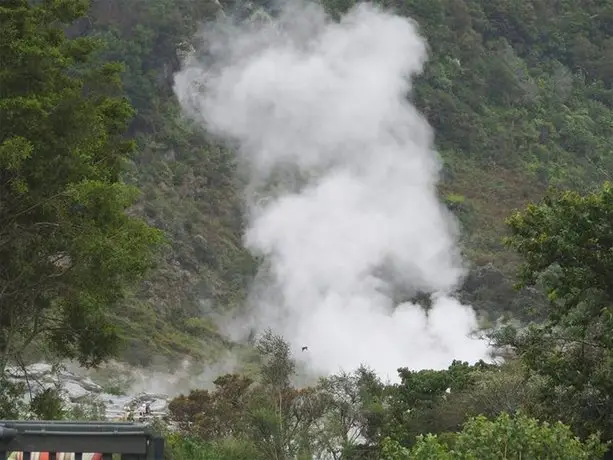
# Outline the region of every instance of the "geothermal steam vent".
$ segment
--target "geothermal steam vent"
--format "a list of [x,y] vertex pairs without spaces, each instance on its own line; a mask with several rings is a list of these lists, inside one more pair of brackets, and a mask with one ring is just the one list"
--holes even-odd
[[[314,372],[325,373],[354,369],[364,362],[384,377],[395,378],[397,367],[424,368],[446,368],[454,358],[472,361],[487,356],[487,344],[468,336],[477,327],[474,312],[450,296],[464,273],[456,242],[456,223],[438,199],[436,189],[440,160],[433,148],[433,131],[407,98],[413,76],[420,72],[427,56],[426,45],[412,22],[361,3],[337,22],[330,20],[318,5],[291,3],[272,21],[207,25],[202,37],[206,47],[193,54],[176,78],[176,92],[186,113],[199,120],[210,133],[223,137],[237,147],[241,168],[248,173],[246,197],[249,212],[245,243],[252,252],[265,258],[250,298],[249,315],[231,328],[236,335],[247,325],[261,329],[271,327],[286,338]],[[404,301],[418,292],[432,293],[433,304],[428,313],[420,306]],[[300,353],[301,346],[308,345],[308,352]]]

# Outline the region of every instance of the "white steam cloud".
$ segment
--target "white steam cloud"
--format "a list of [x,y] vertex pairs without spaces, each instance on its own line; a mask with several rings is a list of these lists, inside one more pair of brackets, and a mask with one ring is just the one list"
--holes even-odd
[[[249,179],[246,196],[249,207],[245,246],[265,260],[251,297],[251,326],[261,330],[270,327],[289,341],[297,355],[313,373],[326,374],[368,365],[385,378],[396,380],[396,368],[447,368],[453,359],[473,361],[487,357],[487,343],[468,336],[477,326],[474,311],[451,297],[464,272],[456,244],[457,225],[437,197],[436,184],[441,163],[433,147],[433,131],[407,99],[411,84],[410,78],[421,71],[428,52],[412,21],[382,11],[368,4],[357,5],[338,22],[330,20],[319,6],[292,3],[274,19],[240,26],[222,23],[207,26],[200,55],[195,53],[176,77],[176,92],[185,111],[200,119],[208,131],[235,143]],[[430,312],[407,300],[418,293],[433,294]]]

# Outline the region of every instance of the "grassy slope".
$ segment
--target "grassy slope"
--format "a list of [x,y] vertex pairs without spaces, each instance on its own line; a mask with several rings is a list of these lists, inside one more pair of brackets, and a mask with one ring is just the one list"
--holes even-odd
[[[501,276],[489,284],[479,271],[467,291],[467,299],[493,316],[518,308],[518,300],[509,294],[516,258],[501,246],[505,216],[528,201],[538,199],[549,185],[583,188],[603,179],[613,162],[610,154],[613,96],[609,88],[613,77],[613,49],[609,22],[613,9],[584,1],[570,2],[566,5],[546,0],[408,0],[386,5],[417,20],[433,51],[424,74],[416,84],[414,100],[437,131],[437,143],[447,164],[440,192],[464,223],[464,243],[468,258],[477,266],[488,266]],[[143,147],[130,177],[145,191],[138,212],[166,231],[171,241],[159,268],[127,307],[116,314],[130,344],[125,357],[131,361],[147,363],[153,354],[209,356],[226,346],[209,319],[212,312],[240,304],[248,278],[255,268],[252,260],[240,247],[240,205],[234,180],[232,154],[208,142],[202,135],[178,120],[178,111],[170,90],[172,72],[177,69],[176,46],[192,36],[198,19],[213,16],[215,4],[192,0],[133,0],[128,7],[121,2],[97,0],[92,8],[92,33],[101,34],[109,45],[103,57],[126,62],[126,88],[139,113],[132,129]],[[326,5],[337,12],[350,5],[337,2]]]

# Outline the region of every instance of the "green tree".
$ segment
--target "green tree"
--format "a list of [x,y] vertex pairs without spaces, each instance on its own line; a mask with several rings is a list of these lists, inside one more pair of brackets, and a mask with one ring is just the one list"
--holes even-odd
[[388,407],[386,407],[387,388],[372,370],[362,366],[352,373],[343,372],[321,379],[316,387],[322,406],[319,420],[314,424],[309,434],[309,438],[314,458],[324,458],[363,459],[376,457],[379,438],[381,429],[388,413]]
[[[399,369],[400,383],[388,389],[388,399],[389,407],[385,415],[385,419],[381,429],[381,436],[395,439],[405,446],[411,446],[419,434],[426,432],[440,432],[443,428],[447,428],[447,421],[440,419],[440,408],[449,396],[471,387],[475,383],[476,371],[490,367],[482,362],[472,366],[460,361],[454,361],[447,370],[431,370],[411,371],[406,368]],[[465,420],[461,419],[460,424]]]
[[506,241],[525,259],[520,272],[520,286],[541,285],[550,297],[546,322],[519,332],[510,330],[506,342],[514,345],[529,369],[545,378],[540,394],[542,414],[554,420],[561,419],[583,435],[602,430],[605,439],[613,439],[613,403],[610,398],[613,388],[613,275],[613,187],[607,182],[599,190],[584,196],[574,192],[551,192],[541,203],[529,205],[524,211],[515,214],[507,221],[512,234]]
[[218,377],[214,382],[215,390],[211,392],[204,390],[193,390],[186,396],[182,395],[172,400],[169,406],[169,411],[173,420],[181,431],[190,436],[194,436],[206,441],[212,441],[216,439],[224,439],[234,436],[239,437],[247,433],[249,419],[248,406],[251,394],[250,390],[252,379],[234,374],[228,374]]
[[6,375],[0,373],[0,419],[11,420],[17,419],[22,415],[26,408],[26,405],[22,398],[26,391],[27,390],[26,385],[20,382],[18,383],[9,380]]
[[241,446],[248,448],[252,459],[311,459],[314,453],[328,452],[330,447],[326,442],[337,434],[322,433],[322,426],[330,427],[324,419],[333,402],[332,393],[327,385],[297,389],[292,386],[290,381],[294,374],[295,365],[287,343],[281,338],[268,331],[258,341],[257,347],[262,359],[259,380],[254,382],[249,378],[233,374],[225,375],[215,379],[215,391],[192,390],[189,395],[176,397],[169,405],[170,415],[183,436],[206,443],[208,449],[217,449],[215,458],[235,458],[222,456],[227,454],[227,448]]
[[138,190],[121,183],[120,176],[125,160],[134,152],[134,144],[124,138],[123,134],[133,110],[120,91],[120,66],[108,63],[96,67],[87,62],[98,44],[90,38],[66,39],[62,28],[85,13],[87,4],[80,0],[46,0],[39,2],[8,0],[0,4],[0,177],[0,349],[0,369],[34,342],[43,343],[53,352],[65,357],[78,359],[83,365],[95,365],[117,351],[117,332],[107,316],[109,309],[123,301],[127,288],[152,266],[155,245],[161,242],[161,233],[126,212],[138,197]]
[[256,347],[261,359],[260,378],[259,385],[254,388],[249,405],[250,419],[249,433],[264,458],[285,459],[303,459],[312,458],[312,441],[317,422],[324,414],[328,400],[318,388],[307,387],[298,389],[292,386],[291,381],[296,372],[296,365],[288,343],[281,337],[274,334],[271,330],[267,330],[257,341]]
[[254,460],[267,459],[260,455],[251,441],[240,439],[222,439],[211,442],[205,442],[196,438],[182,436],[175,433],[169,433],[167,437],[167,444],[165,450],[165,460]]
[[[551,302],[550,319],[557,324],[587,301],[592,308],[582,309],[582,316],[590,321],[608,313],[604,308],[609,306],[613,297],[613,253],[611,249],[613,242],[613,186],[606,182],[598,191],[583,196],[575,192],[551,192],[538,204],[529,204],[523,212],[517,212],[507,220],[512,235],[506,239],[506,243],[517,251],[525,259],[520,272],[520,285],[535,285],[546,271],[551,271],[544,281]],[[613,344],[613,337],[604,336],[600,338]]]
[[402,447],[396,442],[387,437],[383,444],[383,460],[456,460],[486,460],[515,459],[530,460],[545,459],[568,460],[595,460],[603,457],[606,447],[594,435],[584,443],[574,436],[570,428],[560,423],[553,424],[541,423],[537,420],[520,414],[514,418],[504,413],[493,420],[480,416],[469,420],[461,431],[447,440],[443,440],[435,435],[419,436],[415,446],[410,450]]
[[62,419],[67,415],[64,407],[64,402],[61,397],[60,391],[56,388],[53,387],[47,388],[33,396],[30,405],[30,411],[36,420],[58,420]]

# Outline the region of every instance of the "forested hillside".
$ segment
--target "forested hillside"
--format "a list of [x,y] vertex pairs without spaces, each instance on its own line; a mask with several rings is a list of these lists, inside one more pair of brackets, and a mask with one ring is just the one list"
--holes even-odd
[[[502,316],[533,322],[528,328],[504,327],[491,338],[515,353],[503,365],[453,362],[447,370],[413,372],[398,362],[399,383],[390,385],[365,367],[324,378],[303,389],[293,384],[298,368],[285,340],[268,331],[254,343],[261,365],[249,375],[230,374],[217,377],[212,390],[197,389],[171,402],[168,429],[169,459],[403,459],[602,458],[613,438],[613,314],[613,186],[606,181],[613,166],[611,147],[613,119],[613,4],[596,1],[514,0],[408,0],[404,3],[384,2],[387,8],[416,20],[430,47],[430,58],[410,95],[436,131],[436,144],[445,162],[439,195],[461,221],[463,252],[473,266],[460,295],[490,321]],[[213,325],[217,315],[242,306],[257,263],[242,247],[243,209],[235,153],[181,116],[173,91],[173,74],[180,68],[198,27],[221,14],[248,20],[256,12],[274,14],[273,5],[195,0],[43,0],[5,0],[0,3],[0,365],[0,417],[68,418],[52,388],[25,403],[18,398],[27,390],[5,379],[5,366],[35,359],[72,359],[92,368],[112,357],[146,366],[159,357],[209,359],[232,345]],[[352,6],[350,2],[326,1],[324,7],[336,18]]]
[[[474,267],[464,286],[462,298],[493,320],[502,315],[527,318],[543,301],[533,290],[512,290],[517,257],[503,246],[504,220],[515,209],[542,196],[548,186],[589,190],[607,178],[611,167],[610,134],[612,115],[611,62],[610,7],[599,2],[424,0],[413,0],[398,4],[393,2],[384,4],[417,21],[431,48],[430,59],[415,88],[414,101],[436,130],[437,145],[446,162],[440,193],[462,222],[464,251]],[[118,319],[134,343],[128,359],[145,363],[152,347],[163,354],[199,353],[202,349],[198,339],[206,339],[205,354],[221,342],[206,314],[240,305],[249,277],[254,273],[254,262],[241,247],[240,191],[235,184],[233,153],[207,140],[204,134],[181,119],[172,91],[173,73],[179,68],[182,54],[199,23],[219,13],[247,17],[258,4],[177,0],[162,0],[119,2],[94,0],[87,18],[71,28],[70,34],[100,37],[105,43],[99,59],[120,61],[126,66],[123,78],[125,89],[137,112],[129,130],[140,146],[129,177],[144,193],[136,211],[168,235],[169,245],[160,266]],[[326,7],[336,14],[351,6],[348,2],[330,2]]]
[[254,269],[253,261],[241,245],[242,214],[235,179],[233,153],[207,140],[204,133],[182,120],[172,92],[173,74],[179,67],[181,50],[186,47],[201,21],[213,18],[219,7],[212,2],[186,1],[137,1],[131,2],[93,1],[88,17],[71,28],[73,35],[87,35],[101,39],[105,45],[97,57],[102,61],[113,60],[124,64],[124,87],[137,112],[128,131],[140,148],[126,179],[140,188],[144,195],[133,211],[166,233],[169,244],[161,257],[158,268],[133,296],[116,319],[129,343],[125,357],[130,362],[147,365],[155,356],[212,355],[223,343],[206,314],[234,307],[244,298],[246,283]]
[[[502,245],[505,218],[515,209],[542,196],[548,185],[586,191],[607,178],[611,163],[609,134],[612,121],[611,63],[610,8],[597,2],[515,1],[504,2],[411,0],[401,4],[384,4],[417,21],[431,48],[430,59],[413,92],[415,102],[436,130],[438,148],[446,161],[440,193],[462,222],[464,251],[474,267],[463,288],[463,298],[493,320],[501,315],[526,318],[526,308],[542,302],[530,289],[517,293],[512,288],[516,257]],[[173,76],[199,24],[221,13],[246,18],[258,4],[184,0],[117,1],[94,0],[85,16],[67,29],[70,37],[89,36],[102,41],[97,57],[100,62],[115,61],[123,64],[122,82],[136,113],[127,131],[139,147],[124,178],[140,188],[143,194],[133,211],[167,234],[168,244],[154,273],[132,296],[116,319],[131,344],[125,357],[132,362],[147,364],[153,348],[160,355],[208,354],[223,343],[206,314],[240,305],[250,276],[254,273],[254,261],[241,247],[240,189],[235,185],[234,155],[181,118],[172,90]],[[328,9],[336,14],[348,8],[351,2],[329,2]]]

